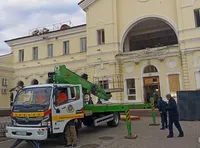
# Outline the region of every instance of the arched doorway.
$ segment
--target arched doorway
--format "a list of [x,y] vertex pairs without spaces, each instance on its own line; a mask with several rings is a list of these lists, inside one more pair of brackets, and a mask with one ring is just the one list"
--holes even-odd
[[178,44],[178,41],[177,34],[171,24],[169,23],[165,20],[161,18],[152,17],[149,17],[139,20],[133,24],[127,29],[122,38],[121,45],[122,50],[123,48],[123,52],[128,52],[142,50],[148,48],[153,48],[166,46]]
[[38,85],[39,83],[37,79],[35,79],[31,81],[31,85]]
[[[144,102],[146,103],[150,103],[150,98],[153,97],[158,99],[158,98],[160,95],[160,83],[159,79],[158,70],[154,65],[146,65],[148,66],[144,67],[143,72],[144,78],[143,76],[144,90]],[[155,102],[156,104],[158,103],[156,102]]]
[[24,87],[24,82],[23,81],[19,81],[17,84],[18,87]]

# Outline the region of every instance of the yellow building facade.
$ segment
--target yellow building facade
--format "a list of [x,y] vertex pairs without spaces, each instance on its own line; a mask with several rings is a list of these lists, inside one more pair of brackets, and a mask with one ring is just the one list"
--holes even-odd
[[139,103],[148,101],[149,97],[157,90],[162,97],[169,93],[174,94],[179,90],[193,90],[200,89],[200,33],[199,29],[200,25],[200,1],[196,0],[133,0],[83,0],[78,4],[86,13],[86,25],[83,25],[61,29],[37,35],[33,35],[5,41],[12,49],[12,56],[11,71],[4,71],[12,78],[9,87],[11,88],[17,85],[21,85],[42,84],[47,82],[47,73],[53,70],[55,65],[65,65],[70,69],[80,75],[86,73],[89,77],[89,81],[100,84],[108,91],[113,92],[112,102],[120,103],[125,102]]

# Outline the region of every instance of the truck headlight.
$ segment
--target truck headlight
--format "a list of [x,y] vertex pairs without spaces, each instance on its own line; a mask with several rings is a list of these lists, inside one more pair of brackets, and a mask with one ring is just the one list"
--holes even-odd
[[42,121],[41,124],[43,126],[48,126],[48,121]]
[[43,119],[41,123],[41,126],[50,126],[49,117],[49,115],[46,115]]
[[15,120],[13,119],[12,118],[11,122],[13,126],[16,126],[17,124]]

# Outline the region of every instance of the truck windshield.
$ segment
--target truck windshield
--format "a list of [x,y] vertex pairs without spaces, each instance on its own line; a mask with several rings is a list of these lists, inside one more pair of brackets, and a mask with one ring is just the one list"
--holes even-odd
[[25,89],[27,88],[21,90],[17,95],[15,100],[14,105],[45,105],[45,106],[49,105],[51,94],[52,88],[50,87],[40,87],[36,88],[37,87],[33,88],[29,88]]

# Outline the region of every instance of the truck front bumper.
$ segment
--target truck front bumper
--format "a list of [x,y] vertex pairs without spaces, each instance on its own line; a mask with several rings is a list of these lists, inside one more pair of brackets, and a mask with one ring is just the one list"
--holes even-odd
[[6,137],[9,138],[17,139],[28,140],[46,140],[48,136],[48,128],[35,128],[19,127],[13,127],[7,126],[6,129]]

